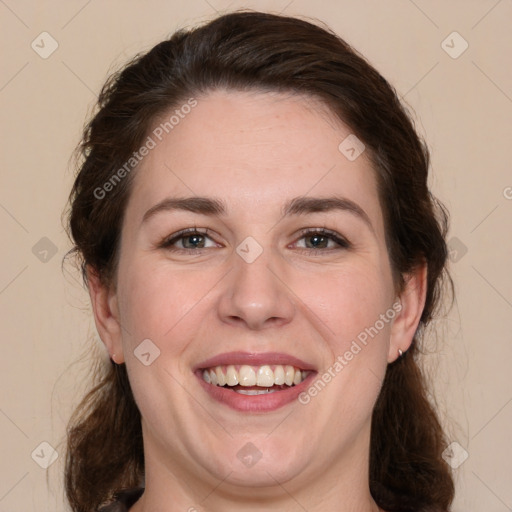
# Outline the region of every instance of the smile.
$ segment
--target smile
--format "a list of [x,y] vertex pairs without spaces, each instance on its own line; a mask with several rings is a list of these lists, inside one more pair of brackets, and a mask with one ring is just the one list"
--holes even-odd
[[203,369],[202,377],[205,382],[212,385],[227,388],[240,394],[249,395],[257,395],[281,391],[293,386],[299,385],[312,372],[289,365],[263,365],[259,366],[243,365],[221,365]]
[[275,411],[296,401],[299,394],[307,388],[317,373],[317,368],[312,364],[290,354],[275,352],[263,352],[259,353],[240,351],[236,351],[217,355],[199,363],[193,369],[201,387],[209,398],[215,402],[239,412],[259,414]]

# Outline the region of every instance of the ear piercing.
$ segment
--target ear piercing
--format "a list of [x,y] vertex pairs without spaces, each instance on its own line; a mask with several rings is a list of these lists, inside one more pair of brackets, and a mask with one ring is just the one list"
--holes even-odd
[[400,349],[398,349],[399,358],[401,358],[403,355],[403,351]]

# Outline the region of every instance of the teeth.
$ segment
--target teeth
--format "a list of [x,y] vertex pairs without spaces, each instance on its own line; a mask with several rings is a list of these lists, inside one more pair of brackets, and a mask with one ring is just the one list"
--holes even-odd
[[239,389],[234,391],[238,393],[245,395],[258,395],[272,393],[277,391],[269,388],[267,388],[263,390],[249,390]]
[[230,386],[234,386],[238,384],[239,382],[238,374],[234,366],[233,365],[229,365],[226,370],[226,384]]
[[288,386],[298,385],[308,376],[310,372],[305,370],[301,370],[290,365],[276,365],[272,367],[269,365],[263,365],[259,367],[255,367],[247,365],[240,365],[238,371],[235,365],[228,365],[227,367],[219,366],[203,370],[203,380],[208,383],[219,386],[234,386],[239,385],[247,387],[258,386],[268,389],[264,390],[236,390],[242,394],[250,395],[261,394],[266,392],[275,391],[270,389],[275,385],[280,386],[284,384]]
[[285,373],[284,369],[281,365],[277,365],[274,370],[274,383],[277,385],[281,385],[285,384]]
[[226,383],[226,378],[220,367],[216,367],[215,371],[217,379],[217,384],[220,386],[224,386]]
[[[239,375],[239,381],[240,385],[245,386],[252,386],[256,385],[257,380],[255,371],[252,367],[247,365],[240,366]],[[217,367],[218,369],[221,367]]]
[[294,367],[289,365],[285,367],[285,384],[289,386],[293,385],[295,372]]
[[270,366],[266,365],[262,366],[258,369],[257,376],[257,380],[256,384],[261,387],[272,387],[274,384],[274,374]]

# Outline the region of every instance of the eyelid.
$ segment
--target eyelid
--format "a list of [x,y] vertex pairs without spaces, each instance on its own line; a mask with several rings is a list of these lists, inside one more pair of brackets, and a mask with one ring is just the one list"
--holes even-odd
[[348,249],[352,247],[352,243],[344,236],[337,232],[326,228],[305,228],[299,232],[299,236],[295,240],[294,244],[299,240],[309,235],[323,235],[337,243],[340,247],[339,248],[323,249],[322,250],[316,249],[309,249],[299,248],[307,251],[322,252],[326,252],[331,250]]
[[[159,248],[169,248],[171,245],[187,235],[191,235],[196,233],[204,236],[217,243],[209,234],[211,230],[207,228],[202,228],[192,227],[190,228],[186,228],[172,234],[166,237],[158,244]],[[179,251],[189,251],[189,249],[174,248],[174,250]],[[195,249],[196,253],[202,249]]]
[[[305,228],[300,230],[292,245],[296,244],[298,240],[300,240],[308,236],[317,235],[325,236],[336,243],[340,247],[319,249],[311,248],[297,248],[297,250],[317,253],[343,249],[350,249],[353,245],[346,237],[335,231],[325,228]],[[207,228],[190,227],[183,229],[164,238],[158,246],[162,248],[170,249],[172,245],[187,235],[198,234],[205,236],[215,243],[219,243],[208,234],[212,231]],[[172,247],[172,250],[176,252],[197,253],[210,248],[185,249]]]

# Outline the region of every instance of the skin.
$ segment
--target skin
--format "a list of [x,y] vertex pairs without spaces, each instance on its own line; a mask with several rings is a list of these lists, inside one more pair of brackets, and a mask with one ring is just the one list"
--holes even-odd
[[[123,224],[116,284],[103,284],[89,268],[90,290],[98,333],[117,363],[125,362],[142,419],[146,465],[146,492],[132,510],[136,512],[213,511],[378,511],[369,491],[368,474],[371,415],[388,364],[409,347],[418,324],[425,298],[425,267],[419,268],[406,277],[406,287],[397,293],[392,277],[374,172],[365,154],[350,162],[337,147],[351,131],[314,99],[278,93],[219,91],[198,98],[198,105],[148,154],[137,171]],[[401,310],[306,406],[296,401],[267,413],[240,413],[210,398],[191,371],[195,365],[217,354],[234,351],[284,352],[310,362],[321,374],[349,349],[356,336],[400,300]],[[285,202],[300,196],[325,198],[335,195],[350,199],[366,212],[372,226],[350,211],[335,210],[282,217]],[[227,207],[223,216],[182,211],[161,211],[143,222],[144,213],[165,198],[192,196],[221,199]],[[181,229],[208,228],[207,248],[178,253],[160,242]],[[301,236],[304,229],[329,229],[350,240],[348,249],[331,241],[326,248],[308,248],[313,238]],[[264,251],[253,263],[247,263],[234,250],[248,235],[254,238]],[[148,337],[162,351],[150,366],[143,365],[132,353]],[[250,441],[261,453],[261,459],[251,468],[241,463],[236,453]]]

